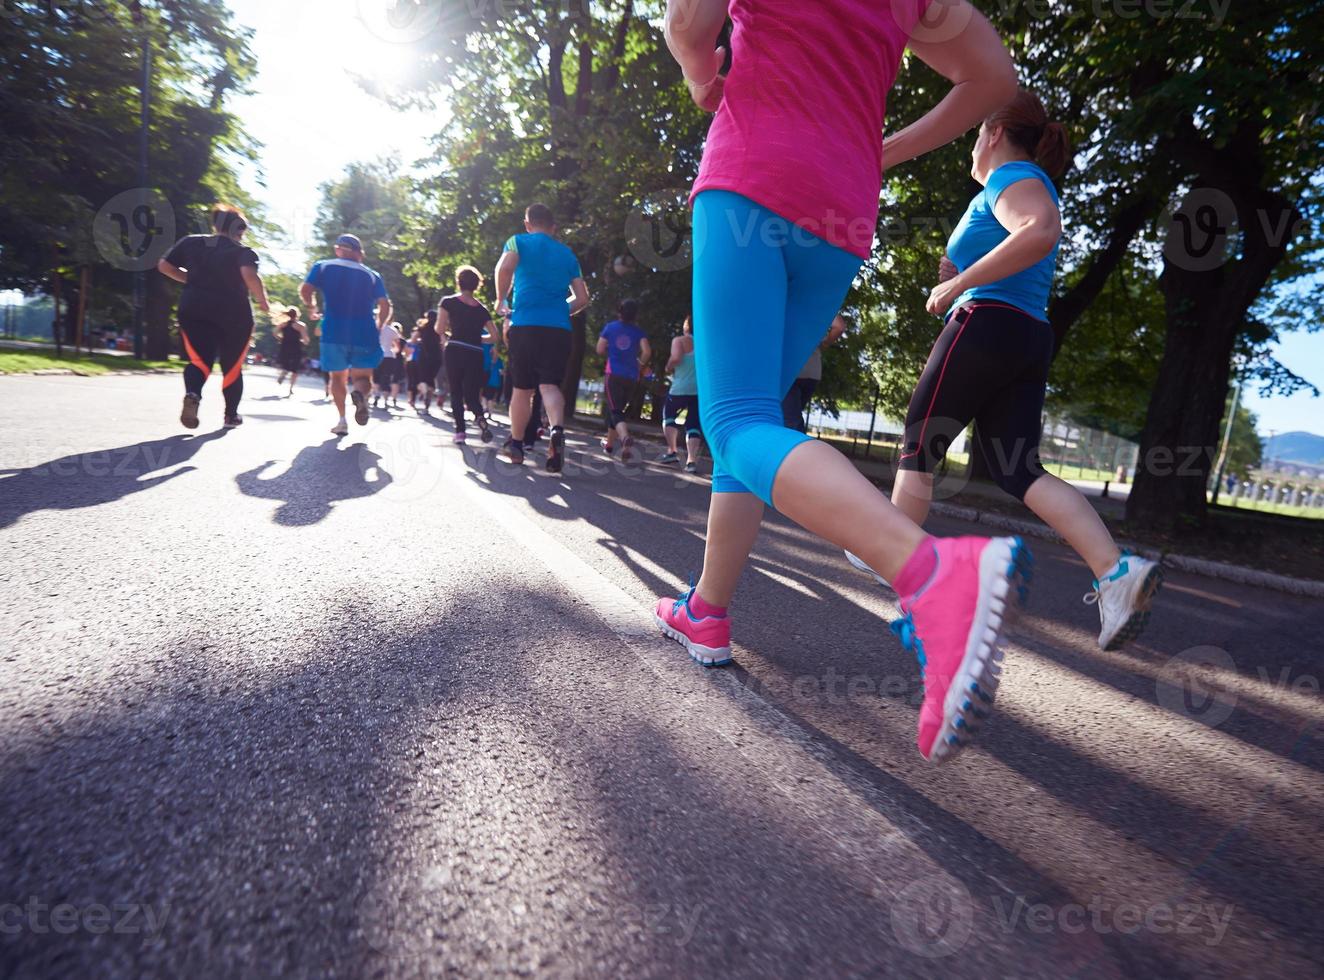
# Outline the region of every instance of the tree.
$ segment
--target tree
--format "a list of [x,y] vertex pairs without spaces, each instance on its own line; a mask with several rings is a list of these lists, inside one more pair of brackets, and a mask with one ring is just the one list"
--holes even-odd
[[1241,339],[1295,327],[1317,298],[1294,289],[1306,264],[1320,253],[1320,239],[1306,234],[1303,217],[1318,212],[1324,114],[1315,93],[1323,76],[1313,53],[1324,36],[1314,4],[1292,2],[1277,4],[1232,3],[1222,23],[1172,16],[1160,24],[1065,7],[1050,25],[1053,39],[1027,45],[1031,65],[1046,85],[1062,85],[1067,112],[1087,134],[1077,186],[1098,190],[1070,210],[1096,251],[1049,311],[1060,334],[1071,329],[1127,255],[1138,253],[1157,264],[1163,304],[1163,349],[1141,432],[1141,464],[1128,504],[1128,520],[1171,528],[1202,524],[1206,506],[1205,489],[1216,448],[1233,355]]
[[[420,209],[421,203],[412,183],[392,162],[354,163],[348,167],[344,176],[321,187],[322,198],[313,234],[320,241],[309,256],[309,263],[330,256],[335,240],[343,233],[356,234],[364,243],[366,264],[382,275],[399,320],[408,326],[436,303],[438,289],[425,286],[408,268],[411,264],[410,243],[405,236],[407,218]],[[444,289],[444,283],[438,282],[434,285]]]
[[426,68],[419,90],[449,92],[454,119],[438,139],[437,175],[421,186],[429,205],[408,236],[419,257],[410,268],[431,286],[442,287],[460,261],[492,270],[506,238],[521,230],[524,207],[537,200],[548,204],[557,216],[560,234],[578,256],[593,299],[588,317],[574,325],[574,343],[564,389],[572,404],[577,392],[589,331],[614,316],[618,301],[628,295],[640,300],[640,322],[653,342],[657,370],[689,307],[690,273],[682,247],[687,223],[685,195],[694,176],[707,119],[690,103],[660,36],[660,4],[615,3],[559,5],[442,5],[438,29],[419,42],[413,54]]
[[[172,236],[196,229],[200,209],[221,197],[251,208],[252,202],[240,192],[231,161],[253,150],[224,101],[244,86],[255,70],[246,33],[234,30],[222,0],[161,0],[156,4],[13,2],[6,3],[5,44],[0,49],[0,115],[5,119],[5,139],[0,144],[0,287],[74,298],[54,311],[67,322],[76,304],[80,268],[90,269],[91,307],[124,319],[134,270],[148,265]],[[171,207],[138,212],[150,189],[138,188],[137,145],[141,39],[147,36],[153,56],[149,150],[154,189]],[[168,348],[172,289],[154,273],[147,275],[148,357],[164,357]],[[121,255],[96,236],[100,225],[123,220]]]

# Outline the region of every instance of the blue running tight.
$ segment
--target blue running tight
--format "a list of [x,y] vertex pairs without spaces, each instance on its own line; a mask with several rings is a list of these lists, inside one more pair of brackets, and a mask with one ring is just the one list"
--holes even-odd
[[809,436],[785,427],[781,402],[816,345],[822,341],[863,261],[738,194],[708,189],[695,197],[693,306],[696,368],[704,431],[714,458],[713,493],[752,492],[771,506],[774,480],[785,457]]

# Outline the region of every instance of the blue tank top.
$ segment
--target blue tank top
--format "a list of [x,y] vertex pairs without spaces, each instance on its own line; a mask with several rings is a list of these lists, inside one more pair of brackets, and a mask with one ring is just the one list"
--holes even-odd
[[[994,207],[1001,193],[1010,185],[1025,179],[1038,179],[1045,185],[1055,204],[1060,205],[1058,194],[1046,172],[1029,161],[1012,161],[997,168],[989,177],[983,190],[973,198],[949,239],[947,254],[960,271],[964,271],[1003,242],[1011,233],[995,218]],[[1059,245],[1055,244],[1051,252],[1035,264],[997,282],[971,288],[960,295],[953,304],[953,310],[971,300],[991,300],[1011,305],[1037,319],[1045,320]]]
[[694,353],[690,350],[678,363],[673,372],[670,393],[676,395],[697,395],[697,380],[695,372]]

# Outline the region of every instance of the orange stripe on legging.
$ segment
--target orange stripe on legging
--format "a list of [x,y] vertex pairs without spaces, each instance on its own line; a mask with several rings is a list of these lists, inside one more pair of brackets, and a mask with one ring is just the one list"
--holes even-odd
[[204,383],[211,373],[211,365],[203,362],[201,358],[190,343],[186,333],[181,329],[180,334],[187,355],[190,362],[196,367],[204,373]]
[[241,373],[247,351],[248,351],[252,336],[251,332],[246,338],[238,354],[235,362],[225,373],[223,377],[222,388],[230,387],[239,377]]

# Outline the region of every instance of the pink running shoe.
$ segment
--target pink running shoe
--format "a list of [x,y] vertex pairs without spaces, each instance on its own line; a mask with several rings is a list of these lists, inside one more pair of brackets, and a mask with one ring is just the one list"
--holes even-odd
[[692,586],[688,592],[676,599],[663,598],[658,601],[655,610],[655,621],[665,634],[685,647],[692,659],[706,667],[722,666],[731,662],[730,633],[730,621],[728,616],[694,619],[689,609],[688,602],[694,591]]
[[1019,537],[998,538],[933,538],[938,567],[927,585],[901,602],[904,617],[890,625],[904,646],[917,655],[926,690],[919,718],[917,744],[923,758],[938,763],[948,761],[967,745],[989,712],[1000,680],[1003,652],[999,647],[1016,607],[1024,604],[1034,558]]
[[452,437],[453,443],[457,445],[466,445],[467,441],[466,434],[465,432],[455,432]]

